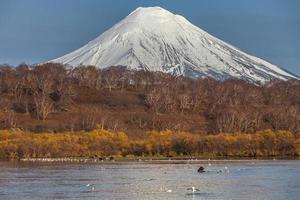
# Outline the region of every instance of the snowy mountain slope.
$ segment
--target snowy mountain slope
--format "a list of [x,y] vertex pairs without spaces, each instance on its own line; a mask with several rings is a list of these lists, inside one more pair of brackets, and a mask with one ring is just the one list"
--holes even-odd
[[83,65],[94,65],[100,68],[106,68],[112,66],[126,66],[130,69],[140,69],[154,71],[159,71],[196,78],[210,77],[221,80],[229,78],[235,78],[248,80],[252,82],[256,81],[263,82],[273,79],[279,79],[286,80],[292,78],[299,78],[284,70],[263,60],[247,54],[228,44],[214,37],[197,27],[193,25],[183,17],[172,13],[159,7],[150,7],[148,8],[138,8],[121,21],[104,33],[84,46],[62,57],[49,61],[66,64],[74,66]]

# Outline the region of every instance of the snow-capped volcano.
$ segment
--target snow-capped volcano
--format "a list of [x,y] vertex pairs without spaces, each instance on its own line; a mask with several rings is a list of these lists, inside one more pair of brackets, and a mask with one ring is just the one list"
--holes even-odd
[[93,65],[100,68],[106,68],[112,66],[126,66],[130,69],[140,69],[152,71],[159,71],[196,78],[210,77],[221,80],[229,78],[235,78],[248,80],[252,82],[256,81],[263,82],[273,79],[280,79],[285,80],[298,77],[276,66],[256,57],[249,55],[226,43],[216,38],[192,24],[182,16],[176,15],[160,7],[149,7],[147,8],[138,8],[118,23],[95,39],[84,46],[62,57],[49,61],[66,64],[73,66],[84,65]]

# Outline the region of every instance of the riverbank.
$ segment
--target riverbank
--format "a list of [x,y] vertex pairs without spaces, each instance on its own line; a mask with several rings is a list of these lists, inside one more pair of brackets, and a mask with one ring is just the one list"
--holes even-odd
[[35,133],[16,131],[0,131],[0,159],[5,160],[40,159],[55,159],[66,158],[71,159],[76,158],[104,160],[131,160],[148,158],[157,159],[177,159],[222,158],[278,158],[283,157],[293,158],[300,155],[300,139],[295,137],[293,134],[287,131],[276,131],[266,130],[251,134],[239,133],[226,134],[226,133],[214,135],[198,134],[183,132],[161,131],[162,132],[151,131],[144,137],[139,139],[129,138],[127,134],[123,132],[114,132],[103,130],[95,130],[90,132],[66,133]]
[[204,157],[194,158],[181,157],[171,158],[162,158],[164,157],[156,158],[149,158],[151,157],[145,158],[120,158],[112,159],[106,158],[108,159],[85,158],[25,158],[18,160],[21,162],[31,162],[54,163],[96,163],[109,164],[116,163],[114,164],[129,163],[140,163],[163,164],[190,164],[205,163],[207,164],[212,163],[225,162],[223,161],[230,162],[243,162],[266,161],[289,160],[300,160],[300,157],[290,157],[268,158],[264,157],[258,158],[226,158],[222,157],[216,158],[202,158]]

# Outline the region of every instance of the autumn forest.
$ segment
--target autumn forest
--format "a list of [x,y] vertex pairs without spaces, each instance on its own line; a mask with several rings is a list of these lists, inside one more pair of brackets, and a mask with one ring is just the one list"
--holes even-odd
[[50,63],[31,67],[23,63],[17,67],[4,65],[0,66],[0,159],[17,159],[27,157],[78,157],[127,156],[131,155],[142,156],[149,156],[160,155],[169,157],[182,155],[205,156],[230,156],[247,157],[270,156],[294,156],[300,154],[300,81],[295,80],[285,81],[274,81],[263,85],[250,83],[240,80],[229,80],[219,81],[211,79],[195,80],[157,72],[137,71],[130,71],[123,67],[113,67],[103,70],[90,66],[85,66],[73,68],[59,64]]

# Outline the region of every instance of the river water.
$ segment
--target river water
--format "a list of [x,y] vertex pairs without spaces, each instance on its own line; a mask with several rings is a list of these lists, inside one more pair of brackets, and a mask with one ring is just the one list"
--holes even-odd
[[[140,162],[116,163],[35,163],[31,162],[25,163],[0,162],[0,200],[44,199],[127,199],[156,199],[160,200],[165,199],[220,199],[225,200],[234,199],[239,200],[243,199],[288,200],[300,200],[300,161],[264,161],[250,160],[248,161],[202,161],[177,164],[173,163],[154,163]],[[196,172],[200,165],[204,166],[207,172],[200,174]],[[193,192],[186,189],[194,187],[200,191]]]

